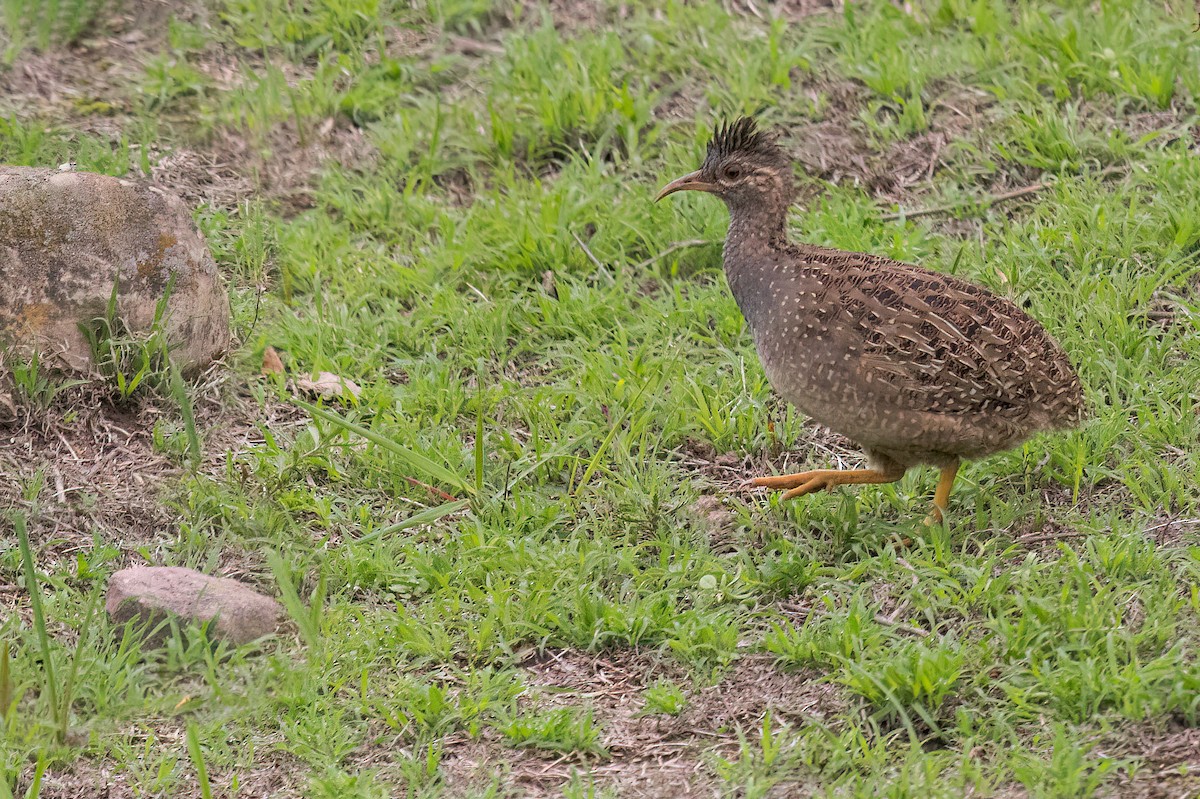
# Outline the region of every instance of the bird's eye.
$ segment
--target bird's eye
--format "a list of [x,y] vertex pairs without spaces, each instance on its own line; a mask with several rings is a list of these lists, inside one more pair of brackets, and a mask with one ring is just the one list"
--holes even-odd
[[729,180],[737,180],[741,175],[741,169],[735,165],[729,165],[723,171],[724,177]]

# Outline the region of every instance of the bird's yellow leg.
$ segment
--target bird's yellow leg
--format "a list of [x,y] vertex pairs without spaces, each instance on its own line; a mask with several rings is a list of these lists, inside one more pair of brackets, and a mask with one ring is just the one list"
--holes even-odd
[[785,500],[841,485],[864,484],[878,484],[898,481],[904,474],[903,470],[891,472],[871,469],[858,470],[814,470],[795,474],[753,478],[753,485],[767,488],[788,489],[783,496]]
[[944,518],[944,513],[948,507],[949,498],[960,464],[959,460],[955,460],[941,470],[939,482],[935,492],[933,507],[925,521],[928,525],[941,524]]

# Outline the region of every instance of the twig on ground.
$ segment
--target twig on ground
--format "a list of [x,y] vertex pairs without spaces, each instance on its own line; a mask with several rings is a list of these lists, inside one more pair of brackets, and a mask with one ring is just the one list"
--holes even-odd
[[54,478],[55,488],[55,495],[59,504],[65,505],[67,502],[64,479],[61,472],[55,464],[51,466]]
[[[882,221],[892,221],[900,219],[909,219],[949,212],[971,205],[973,201],[959,201],[957,202],[911,211],[903,211],[886,214],[881,216]],[[1040,192],[1051,186],[1054,182],[1041,182],[1031,185],[994,195],[980,201],[983,205],[988,206]]]
[[1177,525],[1190,527],[1200,525],[1200,519],[1196,518],[1183,518],[1179,519],[1174,519],[1146,528],[1142,531],[1145,536],[1154,532]]
[[[931,633],[926,630],[901,622],[890,619],[881,613],[876,613],[873,618],[876,622],[919,637],[928,637]],[[818,605],[806,606],[795,603],[781,603],[780,608],[811,614],[818,614],[832,617],[832,612]]]
[[571,235],[577,244],[597,269],[606,271],[606,268],[592,252],[584,241],[573,231],[571,231]]
[[462,36],[448,36],[448,43],[457,51],[467,56],[501,55],[505,52],[504,47],[498,44]]
[[1052,541],[1084,537],[1091,533],[1080,531],[1050,531],[1048,532],[1040,532],[1027,534],[1018,538],[1013,541],[1013,545],[1027,546]]
[[485,302],[490,304],[492,301],[479,289],[470,283],[468,281],[466,284],[469,289],[476,295]]
[[[973,200],[967,200],[910,211],[902,211],[885,214],[880,217],[882,221],[892,221],[900,219],[908,219],[944,213],[970,206],[976,203],[984,207],[989,207],[997,203],[1016,199],[1040,192],[1054,185],[1056,181],[1049,180],[985,197],[977,201]],[[1125,166],[1114,165],[1107,167],[1095,175],[1101,178],[1129,171]]]
[[743,0],[744,4],[749,12],[759,19],[765,21],[765,17],[752,0]]
[[875,614],[874,619],[879,623],[896,628],[897,630],[921,637],[928,637],[931,632],[908,624],[891,620],[882,614]]
[[931,180],[939,161],[943,146],[945,142],[945,134],[940,134],[934,138],[934,150],[929,163],[925,178],[927,180]]
[[61,431],[55,431],[66,449],[77,463],[82,462],[79,456]]
[[571,758],[572,753],[564,753],[556,759],[545,765],[542,769],[540,773],[544,775],[549,773],[550,771]]

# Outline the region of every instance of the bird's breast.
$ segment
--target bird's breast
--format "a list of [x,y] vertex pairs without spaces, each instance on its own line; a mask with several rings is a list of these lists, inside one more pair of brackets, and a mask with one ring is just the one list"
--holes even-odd
[[737,298],[751,330],[757,352],[769,381],[778,393],[810,415],[821,418],[826,415],[822,408],[831,404],[858,402],[857,385],[848,377],[856,371],[858,356],[855,338],[838,328],[845,320],[839,317],[836,304],[820,282],[815,280],[768,279],[761,285]]

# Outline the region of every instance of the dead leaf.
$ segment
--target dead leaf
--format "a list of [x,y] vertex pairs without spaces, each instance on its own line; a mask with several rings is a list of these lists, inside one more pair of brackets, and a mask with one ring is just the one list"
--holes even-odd
[[272,346],[267,346],[263,353],[261,369],[261,374],[275,374],[284,372],[284,366],[278,353]]
[[361,396],[361,390],[353,381],[328,372],[318,372],[314,379],[304,378],[298,378],[295,383],[297,389],[327,399],[335,399],[343,397],[348,394],[357,399]]

